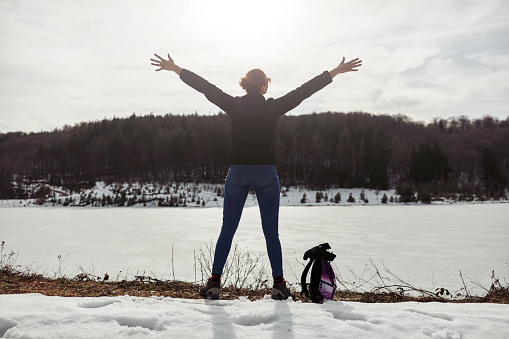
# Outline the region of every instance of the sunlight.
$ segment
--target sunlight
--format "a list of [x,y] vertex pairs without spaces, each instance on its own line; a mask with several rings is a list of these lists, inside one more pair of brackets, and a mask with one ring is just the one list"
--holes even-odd
[[261,39],[267,39],[267,37],[276,33],[288,18],[288,12],[285,5],[286,1],[259,0],[255,2],[228,0],[220,0],[216,1],[203,1],[198,8],[197,13],[197,21],[201,25],[197,28],[204,34],[210,35],[213,40],[219,40],[223,42],[230,42],[234,41],[241,44],[244,43],[255,42]]

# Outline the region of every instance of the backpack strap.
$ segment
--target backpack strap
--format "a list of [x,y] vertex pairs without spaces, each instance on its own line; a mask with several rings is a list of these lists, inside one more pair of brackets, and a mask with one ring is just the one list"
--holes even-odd
[[311,258],[308,264],[306,266],[302,274],[301,279],[301,284],[302,290],[300,294],[302,297],[303,293],[308,299],[310,298],[309,293],[306,282],[307,275],[311,266],[315,260],[317,258],[315,257]]

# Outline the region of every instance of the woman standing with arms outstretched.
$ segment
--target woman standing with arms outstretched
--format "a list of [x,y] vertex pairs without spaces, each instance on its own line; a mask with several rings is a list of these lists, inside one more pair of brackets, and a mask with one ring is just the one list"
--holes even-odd
[[225,182],[223,214],[223,221],[220,234],[216,244],[212,274],[207,283],[199,292],[201,296],[211,299],[219,299],[220,279],[250,188],[254,187],[260,211],[263,232],[265,237],[267,250],[274,280],[272,298],[278,300],[286,299],[292,295],[283,277],[282,252],[278,232],[278,220],[280,196],[280,188],[275,166],[276,162],[274,151],[274,133],[278,118],[298,106],[301,102],[329,84],[336,75],[356,70],[362,63],[360,59],[354,59],[345,63],[345,57],[337,67],[329,71],[325,71],[296,89],[277,99],[264,98],[271,80],[261,69],[253,69],[240,79],[239,85],[247,92],[244,96],[234,97],[224,92],[195,73],[177,66],[169,55],[167,60],[156,54],[157,59],[151,59],[153,65],[159,67],[156,71],[165,70],[175,72],[185,84],[204,94],[209,101],[216,105],[228,115],[231,121],[230,166]]

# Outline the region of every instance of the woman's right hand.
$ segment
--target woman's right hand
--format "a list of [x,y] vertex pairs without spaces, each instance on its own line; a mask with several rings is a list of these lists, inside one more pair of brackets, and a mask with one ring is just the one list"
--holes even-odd
[[343,57],[342,62],[335,68],[331,71],[329,71],[330,74],[332,78],[341,73],[344,73],[354,71],[358,71],[358,69],[356,69],[362,65],[362,60],[359,60],[359,58],[357,58],[345,63],[345,57]]

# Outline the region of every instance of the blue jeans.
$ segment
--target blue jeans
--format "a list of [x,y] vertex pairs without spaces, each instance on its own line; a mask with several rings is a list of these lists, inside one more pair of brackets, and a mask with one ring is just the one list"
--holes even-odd
[[231,165],[225,181],[223,216],[223,221],[221,231],[216,246],[212,272],[221,275],[230,250],[234,235],[237,229],[242,213],[245,202],[251,186],[254,187],[260,211],[263,232],[265,237],[266,245],[273,276],[283,276],[282,259],[282,253],[278,230],[278,218],[280,198],[280,188],[275,165]]

